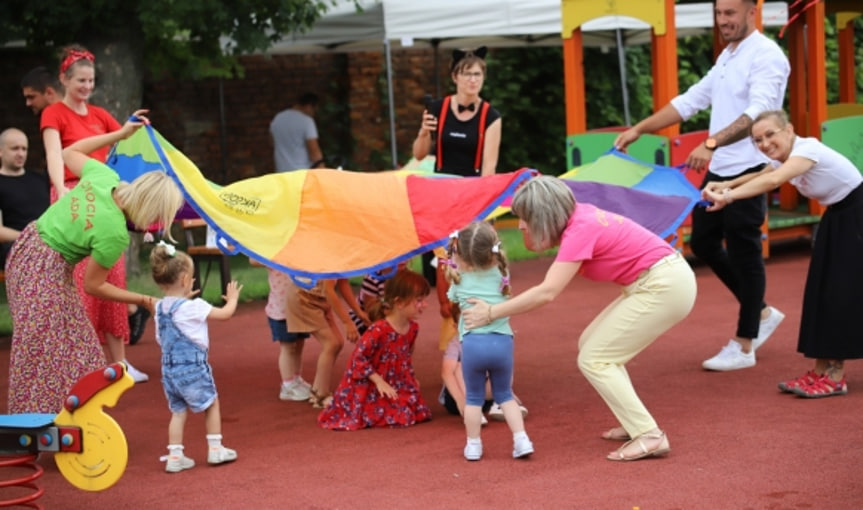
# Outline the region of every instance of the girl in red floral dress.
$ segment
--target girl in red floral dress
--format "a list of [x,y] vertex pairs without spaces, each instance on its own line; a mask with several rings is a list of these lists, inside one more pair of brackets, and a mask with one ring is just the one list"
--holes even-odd
[[332,402],[319,414],[318,423],[321,427],[333,430],[355,430],[374,427],[405,427],[429,420],[432,415],[420,392],[420,385],[416,379],[412,362],[412,355],[418,332],[417,318],[425,308],[425,299],[430,291],[430,286],[423,276],[410,270],[401,270],[385,283],[384,297],[370,308],[369,315],[373,323],[358,342],[348,362],[347,368],[334,394]]

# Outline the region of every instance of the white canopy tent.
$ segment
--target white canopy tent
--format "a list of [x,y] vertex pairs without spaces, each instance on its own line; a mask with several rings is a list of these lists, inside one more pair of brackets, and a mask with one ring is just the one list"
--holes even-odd
[[[270,54],[326,52],[379,51],[383,48],[386,57],[390,125],[391,133],[395,132],[394,102],[391,69],[391,52],[393,48],[468,48],[483,45],[491,47],[510,47],[530,45],[560,46],[562,39],[561,0],[442,0],[428,1],[406,0],[356,0],[363,10],[358,11],[353,0],[339,0],[309,31],[284,38],[269,49]],[[625,88],[625,69],[623,65],[623,45],[650,43],[650,26],[641,21],[627,16],[607,16],[589,21],[581,27],[585,46],[616,48],[621,62],[621,79]],[[714,23],[713,4],[708,2],[675,5],[675,23],[678,37],[711,32]],[[766,26],[781,26],[787,22],[787,2],[764,2],[762,20]],[[391,147],[393,162],[397,161],[396,140],[391,136]],[[628,116],[628,98],[624,94],[624,108]]]

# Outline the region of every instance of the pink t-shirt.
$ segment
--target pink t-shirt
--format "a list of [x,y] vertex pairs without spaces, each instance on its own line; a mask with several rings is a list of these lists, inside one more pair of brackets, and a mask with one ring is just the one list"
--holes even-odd
[[567,262],[583,262],[578,272],[581,276],[595,281],[612,282],[622,285],[629,285],[645,270],[664,257],[675,252],[674,248],[658,236],[631,220],[618,214],[608,212],[586,203],[578,203],[563,233],[556,261]]

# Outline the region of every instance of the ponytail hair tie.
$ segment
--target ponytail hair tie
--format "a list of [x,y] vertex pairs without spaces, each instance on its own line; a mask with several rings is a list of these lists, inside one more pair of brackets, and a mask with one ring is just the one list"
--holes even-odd
[[499,241],[493,245],[491,251],[493,252],[491,253],[499,254],[500,252],[501,246],[501,242]]

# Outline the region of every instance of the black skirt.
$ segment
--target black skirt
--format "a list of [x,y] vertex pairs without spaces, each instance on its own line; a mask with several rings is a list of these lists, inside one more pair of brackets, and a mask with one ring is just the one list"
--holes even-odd
[[828,207],[821,219],[816,235],[805,287],[798,347],[798,351],[808,358],[845,360],[863,358],[863,264],[863,185],[860,185],[841,201]]

